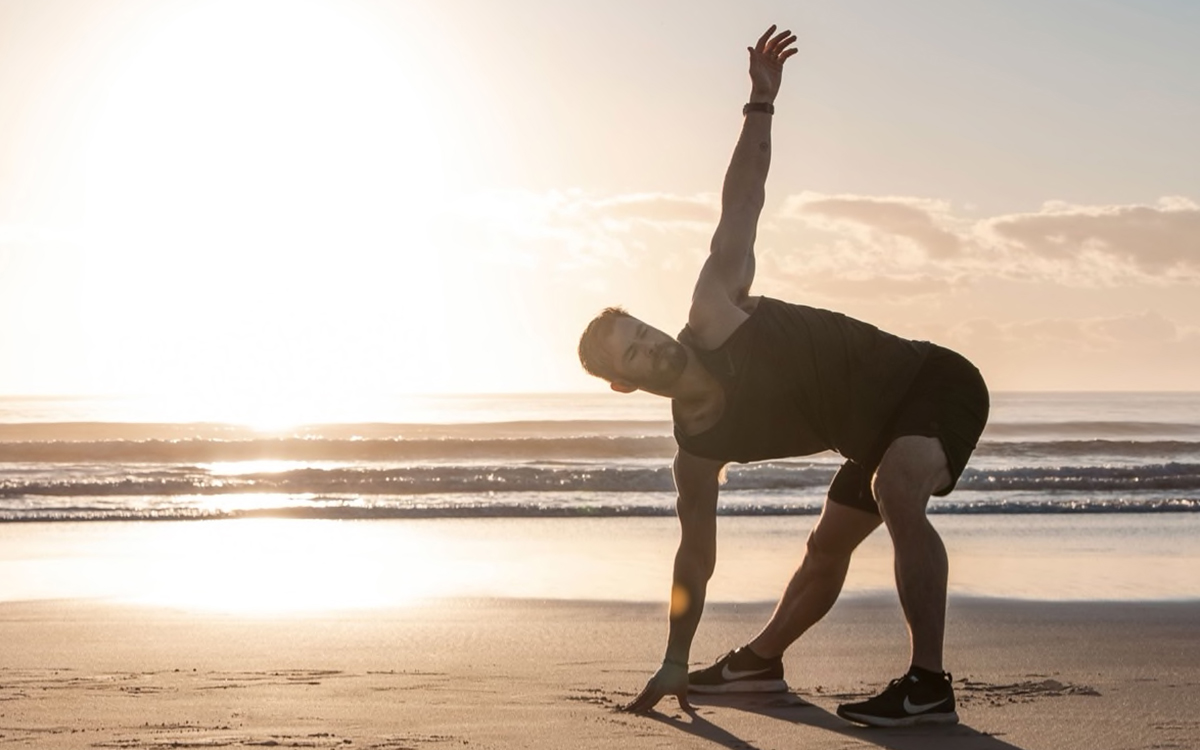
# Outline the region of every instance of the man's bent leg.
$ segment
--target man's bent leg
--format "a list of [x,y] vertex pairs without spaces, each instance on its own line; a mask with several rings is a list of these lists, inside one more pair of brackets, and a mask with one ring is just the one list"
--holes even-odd
[[896,579],[900,600],[911,633],[911,665],[941,674],[945,621],[948,562],[944,544],[926,515],[926,508],[931,494],[951,483],[944,451],[938,438],[906,435],[895,440],[888,449],[874,474],[873,489],[884,521],[893,541]]
[[844,505],[826,501],[820,517],[809,536],[803,560],[787,587],[770,620],[763,629],[749,644],[751,650],[764,658],[778,657],[797,639],[828,612],[839,596],[846,576],[852,552],[882,521],[877,515]]
[[[809,536],[805,555],[768,623],[748,646],[729,652],[710,667],[689,674],[690,690],[703,693],[750,692],[770,692],[787,690],[781,657],[785,649],[828,612],[838,597],[847,573],[851,553],[882,521],[876,514],[827,500],[821,515]],[[864,492],[870,490],[862,474]]]

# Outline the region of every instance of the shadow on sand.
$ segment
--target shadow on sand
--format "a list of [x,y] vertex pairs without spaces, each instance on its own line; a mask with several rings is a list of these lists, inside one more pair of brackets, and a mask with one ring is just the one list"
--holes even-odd
[[[787,723],[805,725],[890,750],[1023,750],[1016,746],[962,724],[952,726],[934,725],[892,729],[863,727],[852,724],[792,693],[768,695],[689,696],[694,708],[717,706],[763,715]],[[757,750],[756,746],[694,712],[685,719],[652,712],[644,716],[683,732],[706,739],[733,750]]]

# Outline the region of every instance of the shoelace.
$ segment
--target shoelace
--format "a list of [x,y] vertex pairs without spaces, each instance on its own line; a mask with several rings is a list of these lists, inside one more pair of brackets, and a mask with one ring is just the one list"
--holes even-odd
[[905,675],[899,678],[896,678],[890,681],[886,690],[889,691],[896,687],[906,680],[910,675]]

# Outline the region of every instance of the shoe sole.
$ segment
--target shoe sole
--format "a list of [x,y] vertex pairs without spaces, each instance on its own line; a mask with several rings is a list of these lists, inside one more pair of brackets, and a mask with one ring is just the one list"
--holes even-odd
[[747,680],[725,683],[717,685],[705,685],[689,684],[689,692],[703,694],[754,693],[788,692],[788,685],[783,679],[778,680]]
[[928,713],[900,718],[892,718],[859,714],[838,709],[837,715],[847,720],[871,726],[892,728],[913,726],[927,724],[956,724],[960,721],[956,712],[948,712]]

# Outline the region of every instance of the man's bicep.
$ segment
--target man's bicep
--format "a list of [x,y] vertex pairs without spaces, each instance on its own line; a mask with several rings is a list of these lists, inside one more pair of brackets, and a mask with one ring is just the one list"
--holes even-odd
[[718,259],[711,255],[702,270],[694,290],[688,317],[688,325],[696,342],[706,349],[713,349],[721,345],[728,337],[749,315],[741,308],[748,298],[749,280],[753,273],[753,256],[749,258],[750,268],[744,273],[745,283],[742,287],[731,286],[733,277],[720,269]]
[[708,272],[709,282],[720,286],[728,298],[738,305],[747,296],[754,277],[755,266],[754,245],[756,238],[757,215],[746,211],[725,211],[710,243],[710,251],[704,270]]
[[718,302],[722,302],[738,306],[746,300],[754,277],[755,265],[753,253],[740,256],[725,256],[710,254],[703,265],[693,293],[692,305]]
[[705,579],[712,575],[716,564],[716,511],[720,472],[723,464],[690,455],[681,449],[677,454],[674,468],[675,480],[678,492],[677,511],[681,532],[679,548],[676,558],[676,575],[682,570],[702,571]]
[[715,514],[716,503],[719,490],[719,479],[724,463],[692,455],[680,448],[676,455],[673,470],[681,516],[685,513],[703,515],[710,512]]

